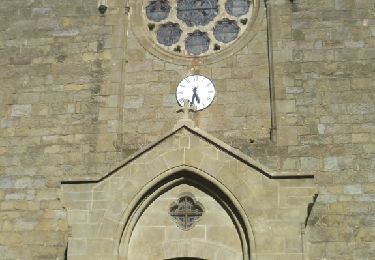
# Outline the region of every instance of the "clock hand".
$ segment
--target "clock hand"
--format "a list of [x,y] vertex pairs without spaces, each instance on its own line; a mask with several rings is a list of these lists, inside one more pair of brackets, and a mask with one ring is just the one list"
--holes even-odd
[[193,90],[192,100],[191,102],[192,106],[194,104],[194,100],[196,99],[198,104],[200,104],[200,99],[197,93],[197,87],[194,87]]

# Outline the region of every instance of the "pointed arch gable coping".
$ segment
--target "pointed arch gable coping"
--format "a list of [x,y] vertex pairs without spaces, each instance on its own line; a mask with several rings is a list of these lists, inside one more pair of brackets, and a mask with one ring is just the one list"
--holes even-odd
[[[225,143],[219,139],[203,131],[197,127],[192,127],[187,124],[185,124],[167,133],[156,141],[148,145],[131,155],[115,168],[101,177],[97,178],[90,176],[67,177],[60,183],[64,184],[95,183],[100,182],[115,174],[133,162],[137,162],[140,158],[149,157],[151,152],[158,154],[163,151],[166,156],[176,154],[176,150],[181,152],[186,149],[194,148],[194,141],[197,140],[202,144],[204,143],[213,150],[218,150],[218,157],[220,153],[243,163],[257,172],[271,179],[314,179],[314,171],[306,171],[302,172],[296,171],[274,171],[263,165],[258,161]],[[180,153],[179,156],[184,156],[182,164],[189,165],[185,160],[185,154]],[[178,139],[179,143],[176,143],[176,137],[182,137]]]

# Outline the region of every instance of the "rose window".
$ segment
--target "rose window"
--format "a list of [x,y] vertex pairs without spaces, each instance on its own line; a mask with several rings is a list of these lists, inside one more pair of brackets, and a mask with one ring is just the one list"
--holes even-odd
[[152,39],[160,47],[168,51],[178,55],[189,56],[202,56],[221,51],[228,47],[243,35],[252,17],[252,11],[255,0],[149,0],[145,0],[143,8],[147,25],[147,29],[151,34]]

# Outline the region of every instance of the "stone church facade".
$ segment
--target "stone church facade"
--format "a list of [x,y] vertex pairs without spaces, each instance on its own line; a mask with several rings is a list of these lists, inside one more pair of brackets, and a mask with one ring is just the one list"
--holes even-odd
[[[163,260],[204,259],[208,260],[329,259],[375,259],[375,3],[371,0],[237,0],[84,0],[48,1],[42,0],[2,0],[0,13],[0,259],[128,259]],[[197,75],[212,89],[202,93],[203,86],[195,84],[185,97],[186,85]]]

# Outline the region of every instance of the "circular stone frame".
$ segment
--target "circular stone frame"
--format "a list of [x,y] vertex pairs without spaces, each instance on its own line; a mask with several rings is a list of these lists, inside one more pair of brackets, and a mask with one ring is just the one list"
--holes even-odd
[[[168,62],[179,65],[194,65],[198,61],[200,65],[211,64],[226,58],[241,50],[243,48],[253,39],[262,20],[259,16],[260,4],[260,0],[252,0],[252,6],[249,11],[250,13],[245,29],[237,39],[225,45],[223,49],[218,51],[210,50],[206,53],[199,55],[190,55],[168,50],[167,47],[162,47],[161,44],[157,43],[156,37],[156,33],[151,32],[148,26],[149,22],[145,12],[145,7],[149,4],[149,0],[129,0],[130,12],[129,11],[130,26],[140,45],[153,55]],[[214,39],[213,31],[209,32],[206,32],[210,34],[210,38]],[[218,20],[224,19],[219,12],[217,21]],[[192,28],[195,30],[201,28],[198,26]],[[184,23],[182,21],[178,21],[180,25]],[[178,22],[173,20],[169,22]],[[163,21],[167,22],[167,20],[163,20]],[[184,30],[184,27],[180,29]]]

